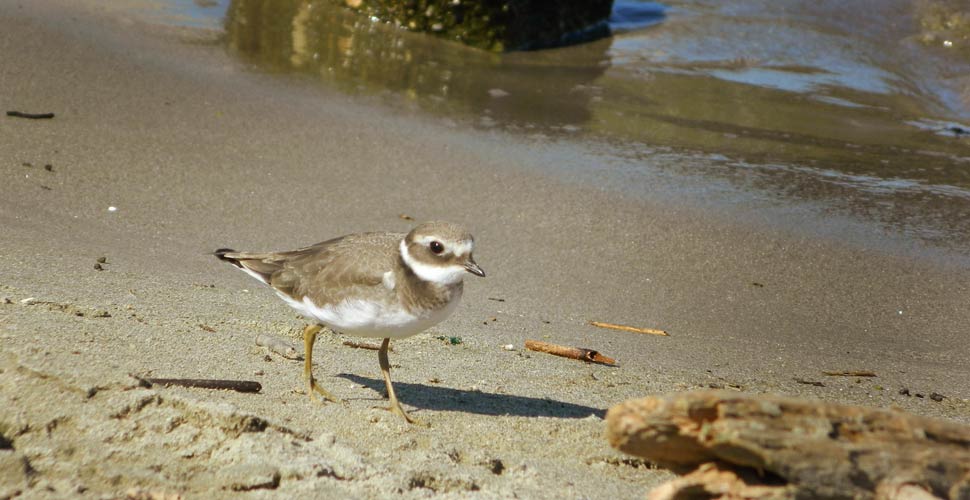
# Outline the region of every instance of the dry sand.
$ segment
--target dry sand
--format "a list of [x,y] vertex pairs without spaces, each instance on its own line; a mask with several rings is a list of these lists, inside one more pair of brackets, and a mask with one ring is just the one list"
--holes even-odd
[[[345,497],[634,498],[670,475],[612,451],[603,438],[603,413],[616,402],[646,394],[714,386],[889,407],[970,423],[969,269],[962,265],[846,244],[697,207],[669,206],[541,174],[544,145],[497,133],[476,132],[421,116],[404,116],[299,80],[248,73],[203,35],[150,26],[94,3],[36,0],[0,3],[0,96],[4,110],[56,112],[54,120],[0,118],[0,495],[110,497],[137,491],[210,498],[236,495]],[[214,248],[285,249],[357,230],[407,230],[400,214],[465,223],[478,238],[477,259],[490,276],[467,281],[464,302],[454,317],[428,332],[396,344],[391,359],[400,399],[431,428],[410,426],[385,410],[376,352],[344,347],[339,336],[322,336],[315,351],[316,375],[347,404],[312,404],[302,391],[301,364],[254,345],[257,334],[287,335],[296,343],[303,321],[266,289],[207,254]],[[258,380],[264,387],[259,394],[140,386],[130,375]],[[521,350],[527,338],[597,349],[623,363],[616,369]],[[588,319],[667,329],[670,338],[603,330],[586,325]],[[876,378],[824,377],[821,370],[875,370]],[[437,336],[460,336],[464,342],[453,346]]]

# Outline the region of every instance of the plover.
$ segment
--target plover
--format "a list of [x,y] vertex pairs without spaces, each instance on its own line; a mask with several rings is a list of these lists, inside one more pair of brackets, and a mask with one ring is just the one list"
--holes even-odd
[[443,222],[429,222],[418,225],[407,234],[383,232],[351,234],[292,251],[259,253],[220,249],[213,252],[217,258],[230,263],[273,289],[281,299],[305,316],[318,323],[305,327],[303,334],[305,351],[304,376],[311,399],[315,392],[334,402],[341,401],[317,383],[312,373],[312,349],[315,338],[324,325],[335,331],[355,336],[383,338],[378,356],[390,403],[390,410],[402,416],[409,422],[415,421],[400,406],[391,382],[387,353],[390,340],[409,337],[436,325],[451,315],[461,299],[465,272],[484,277],[485,273],[473,258],[474,238],[460,225]]

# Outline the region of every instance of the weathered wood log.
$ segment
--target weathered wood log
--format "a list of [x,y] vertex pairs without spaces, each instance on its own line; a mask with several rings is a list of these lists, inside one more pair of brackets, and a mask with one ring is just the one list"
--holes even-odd
[[720,391],[704,391],[627,401],[610,409],[607,415],[607,437],[613,446],[629,454],[640,456],[685,475],[653,491],[651,498],[676,498],[693,493],[726,498],[917,498],[935,498],[970,499],[970,427],[951,422],[921,417],[901,412],[798,399]]
[[[753,500],[787,500],[795,497],[795,488],[791,485],[765,485],[755,473],[737,471],[724,464],[708,462],[701,465],[690,473],[667,482],[652,490],[648,495],[648,500],[668,500],[699,497],[710,498],[723,498]],[[702,491],[706,495],[699,495]]]

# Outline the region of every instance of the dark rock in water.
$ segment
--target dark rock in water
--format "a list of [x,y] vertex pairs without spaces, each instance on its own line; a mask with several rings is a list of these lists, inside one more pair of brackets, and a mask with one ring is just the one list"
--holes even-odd
[[380,0],[329,0],[347,6],[370,17],[414,31],[424,32],[490,51],[529,50],[572,44],[608,36],[610,32],[606,21],[610,16],[613,0],[427,0],[420,1]]

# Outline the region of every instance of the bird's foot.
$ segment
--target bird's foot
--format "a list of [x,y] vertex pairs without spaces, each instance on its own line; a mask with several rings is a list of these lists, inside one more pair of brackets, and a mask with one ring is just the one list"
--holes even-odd
[[398,415],[402,417],[410,424],[416,425],[429,428],[431,427],[429,424],[419,419],[412,417],[395,401],[393,404],[386,408],[389,411]]
[[311,400],[318,403],[324,403],[317,397],[317,393],[333,403],[343,403],[344,401],[331,393],[316,383],[316,380],[312,376],[307,379],[307,392]]

